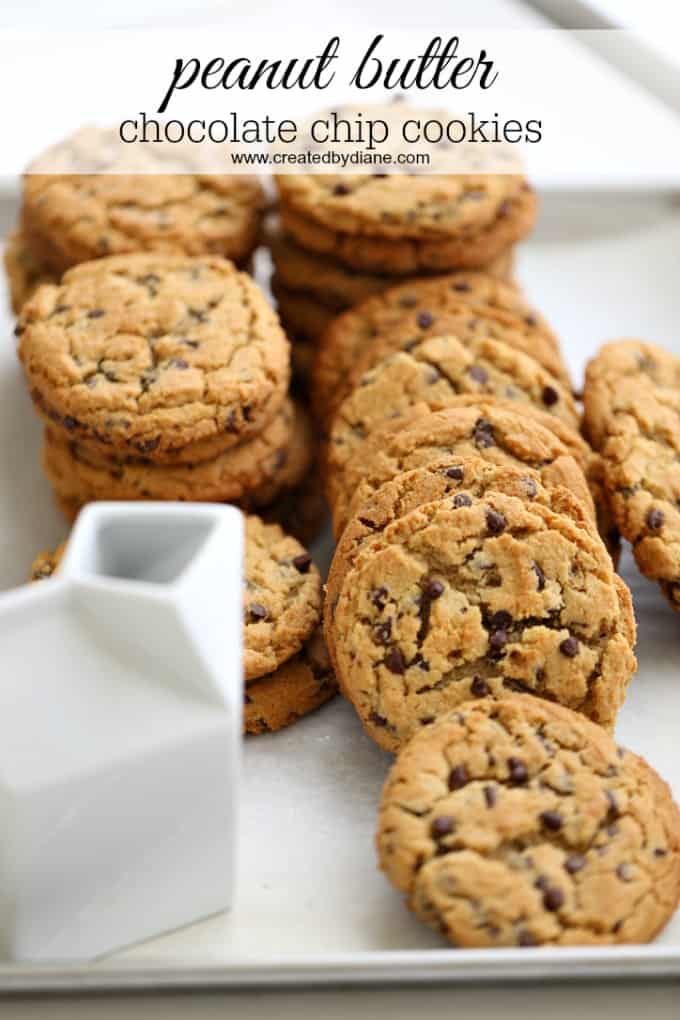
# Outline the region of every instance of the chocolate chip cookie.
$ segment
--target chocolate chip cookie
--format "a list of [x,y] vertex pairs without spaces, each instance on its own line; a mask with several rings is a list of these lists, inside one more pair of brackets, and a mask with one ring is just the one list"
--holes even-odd
[[336,318],[321,338],[319,353],[314,369],[315,409],[322,420],[328,420],[361,374],[388,351],[406,348],[424,338],[452,334],[464,342],[481,338],[497,339],[532,357],[567,385],[568,375],[563,363],[556,338],[544,320],[530,307],[517,289],[482,274],[454,274],[449,276],[415,282],[391,289]]
[[345,399],[336,412],[328,444],[326,469],[327,497],[332,508],[335,504],[338,492],[347,488],[344,476],[345,467],[361,458],[367,441],[377,428],[407,415],[441,410],[449,406],[458,397],[465,394],[481,397],[495,396],[516,402],[518,409],[528,403],[540,407],[570,427],[578,427],[578,412],[569,392],[534,360],[503,343],[489,339],[475,339],[463,343],[453,335],[420,339],[409,349],[389,356],[364,375],[352,393]]
[[680,423],[680,359],[659,346],[634,340],[606,344],[588,366],[584,393],[585,425],[588,435],[602,455],[604,482],[612,514],[620,532],[631,543],[636,561],[643,574],[659,583],[673,608],[680,611]]
[[225,260],[215,257],[132,255],[99,260],[70,269],[59,286],[42,286],[23,308],[18,325],[19,352],[36,407],[46,420],[69,437],[114,452],[116,456],[143,454],[157,461],[193,444],[214,444],[211,453],[226,449],[259,432],[281,407],[289,379],[289,346],[275,314],[254,281]]
[[646,942],[653,938],[673,916],[680,896],[680,815],[667,785],[644,760],[616,745],[608,734],[583,717],[547,701],[512,696],[497,702],[468,703],[420,732],[400,754],[385,783],[378,820],[377,847],[381,868],[418,917],[458,947],[528,947],[542,945],[598,945]]
[[21,231],[16,229],[7,238],[4,251],[4,263],[8,284],[11,307],[14,313],[18,315],[24,303],[42,283],[58,283],[58,275],[47,270],[38,263],[32,254]]
[[396,750],[417,730],[450,709],[470,699],[492,697],[515,691],[558,701],[611,729],[637,663],[633,653],[635,626],[629,591],[616,575],[601,539],[568,517],[529,500],[490,491],[480,498],[465,493],[424,505],[389,524],[358,556],[345,576],[332,621],[338,680],[354,705],[368,734],[386,750]]
[[248,734],[260,734],[276,731],[287,726],[320,707],[336,695],[338,688],[325,647],[320,628],[312,636],[298,653],[271,673],[249,684],[245,692],[244,719],[244,732]]

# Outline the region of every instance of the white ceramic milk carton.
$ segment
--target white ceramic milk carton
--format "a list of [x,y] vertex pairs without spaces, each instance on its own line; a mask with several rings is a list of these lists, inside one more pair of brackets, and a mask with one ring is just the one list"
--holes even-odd
[[242,517],[236,509],[222,505],[101,503],[86,507],[76,523],[63,564],[55,578],[0,595],[0,944],[5,958],[48,961],[90,958],[230,907],[233,890],[235,816],[242,723]]

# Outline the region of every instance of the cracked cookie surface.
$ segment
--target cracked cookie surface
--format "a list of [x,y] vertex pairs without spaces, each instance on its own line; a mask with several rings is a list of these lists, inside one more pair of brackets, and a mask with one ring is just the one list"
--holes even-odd
[[260,734],[277,731],[295,722],[300,718],[319,708],[337,694],[338,688],[323,640],[321,631],[317,630],[298,653],[271,673],[249,684],[244,694],[244,732],[251,734]]
[[261,430],[281,406],[289,380],[289,346],[275,313],[254,281],[222,258],[137,255],[98,260],[69,270],[59,286],[42,286],[23,308],[18,325],[19,352],[35,404],[42,416],[69,436],[112,451],[153,456],[155,460],[194,444],[218,444],[224,450]]
[[366,443],[377,429],[391,421],[396,426],[399,419],[407,415],[443,410],[462,394],[482,398],[496,396],[502,399],[515,401],[519,410],[525,403],[538,406],[572,428],[578,428],[578,413],[570,393],[535,361],[503,343],[489,339],[471,340],[465,343],[451,335],[420,340],[409,350],[390,355],[363,376],[353,391],[339,406],[334,419],[326,456],[326,480],[329,503],[334,507],[337,492],[345,487],[344,472],[347,465],[362,457]]
[[616,575],[602,541],[565,516],[525,499],[488,490],[481,498],[464,494],[423,505],[387,526],[357,557],[344,578],[332,622],[339,683],[354,705],[368,734],[386,750],[395,750],[416,731],[446,711],[470,699],[501,696],[511,690],[547,698],[576,709],[607,728],[612,726],[637,662],[634,657],[635,625],[629,591]]
[[377,846],[381,868],[420,919],[460,947],[517,947],[649,942],[673,916],[680,896],[680,815],[668,787],[644,760],[616,746],[608,734],[582,717],[549,702],[512,696],[499,702],[463,705],[417,735],[400,754],[384,786],[378,822]]
[[585,428],[594,445],[601,452],[604,483],[612,514],[620,533],[631,543],[636,561],[643,574],[658,582],[674,609],[680,610],[680,358],[653,344],[630,340],[606,344],[587,367],[584,392]]
[[24,200],[21,217],[22,229],[33,252],[40,262],[58,274],[77,264],[105,256],[151,251],[190,255],[219,255],[239,262],[248,257],[256,243],[261,213],[265,203],[261,185],[255,177],[224,175],[160,174],[29,174],[23,180]]
[[568,384],[568,375],[560,354],[557,340],[547,324],[528,304],[517,289],[481,273],[458,273],[391,288],[383,294],[361,304],[338,317],[323,334],[314,371],[318,414],[327,420],[356,382],[361,373],[374,365],[386,353],[407,348],[425,338],[453,334],[462,342],[485,338],[496,339],[532,357],[563,382]]
[[334,532],[339,536],[348,522],[382,485],[404,472],[434,464],[444,465],[453,458],[464,456],[480,457],[500,465],[524,465],[539,473],[544,484],[560,484],[570,488],[581,501],[588,505],[591,497],[584,476],[589,479],[595,471],[595,462],[600,460],[577,431],[532,404],[523,403],[520,409],[509,401],[479,398],[475,396],[458,396],[445,411],[411,414],[378,428],[362,448],[362,456],[349,462],[343,473],[343,487],[337,490],[333,508]]

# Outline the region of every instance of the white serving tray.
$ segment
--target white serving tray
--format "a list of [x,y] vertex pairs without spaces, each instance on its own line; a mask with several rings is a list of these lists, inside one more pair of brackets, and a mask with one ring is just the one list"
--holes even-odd
[[[492,981],[602,977],[680,976],[680,913],[654,944],[642,947],[465,951],[450,949],[412,917],[376,868],[373,840],[376,807],[389,759],[365,737],[349,706],[339,700],[289,729],[246,741],[242,798],[239,872],[235,910],[92,964],[45,967],[0,965],[0,991],[360,983]],[[680,352],[680,290],[677,279],[677,253],[680,248],[680,209],[664,199],[552,196],[545,204],[539,230],[521,254],[520,275],[529,296],[556,325],[577,380],[586,359],[599,343],[622,335],[643,336]],[[66,533],[38,467],[39,432],[15,362],[9,317],[0,341],[0,485],[0,584],[3,588],[23,581],[35,553]],[[680,618],[667,607],[657,588],[640,578],[626,555],[622,572],[633,588],[639,625],[639,669],[618,725],[617,739],[649,758],[680,796]],[[45,670],[50,670],[50,654],[45,650]]]

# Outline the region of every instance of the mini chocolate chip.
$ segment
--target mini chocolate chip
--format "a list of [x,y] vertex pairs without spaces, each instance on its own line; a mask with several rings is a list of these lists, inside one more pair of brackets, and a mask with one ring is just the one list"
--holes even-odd
[[453,817],[449,816],[439,816],[432,821],[430,829],[432,836],[437,839],[450,834],[454,832],[455,826],[455,821]]
[[106,313],[104,309],[91,309],[87,314],[88,319],[97,319],[103,317]]
[[460,764],[453,767],[449,773],[448,786],[451,791],[457,790],[465,786],[469,781],[469,776],[467,768],[464,764]]
[[[14,328],[14,337],[20,337],[25,330],[25,326],[21,324],[17,323]],[[56,314],[56,311],[52,314]]]
[[537,494],[538,490],[537,484],[533,478],[527,476],[522,479],[522,483],[524,487],[527,497],[531,499],[535,498]]
[[574,874],[582,870],[586,864],[586,860],[583,855],[576,853],[567,857],[564,863],[565,870],[570,874]]
[[416,315],[416,321],[419,328],[424,329],[430,328],[434,323],[434,317],[430,312],[423,310]]
[[350,193],[350,188],[346,185],[342,183],[337,183],[333,189],[333,194],[337,196],[342,196],[346,195]]
[[512,626],[513,622],[512,614],[505,610],[499,610],[492,615],[489,621],[489,625],[493,630],[500,629],[507,629]]
[[386,604],[385,600],[389,594],[387,589],[381,586],[372,592],[371,599],[372,604],[381,612],[384,610]]
[[537,579],[537,590],[542,592],[545,588],[545,575],[541,567],[535,562],[533,562],[532,567]]
[[441,581],[436,579],[433,579],[426,581],[423,591],[423,597],[431,601],[438,599],[443,594],[445,587]]
[[622,862],[617,866],[616,871],[617,876],[621,881],[628,882],[632,881],[633,877],[633,870],[630,864],[626,862]]
[[392,627],[390,619],[378,625],[373,629],[374,639],[379,643],[386,644],[390,641]]
[[384,661],[384,665],[393,673],[399,675],[403,674],[405,672],[406,666],[405,660],[399,648],[393,647],[385,658]]
[[554,886],[546,889],[543,896],[543,904],[546,910],[553,912],[557,911],[564,903],[564,894],[559,888]]
[[250,618],[254,622],[258,622],[266,619],[268,615],[266,607],[256,602],[249,604],[248,610]]
[[63,419],[63,423],[64,427],[68,430],[73,430],[78,427],[78,420],[71,416],[65,416]]
[[518,934],[517,939],[518,945],[523,948],[530,947],[535,947],[537,943],[536,939],[531,932],[523,928]]
[[168,367],[173,368],[180,370],[184,370],[189,368],[189,364],[186,360],[179,358],[171,358],[168,363]]
[[137,450],[142,453],[146,453],[154,451],[159,446],[160,438],[156,437],[157,438],[139,441],[134,444]]
[[464,493],[460,493],[454,497],[453,504],[454,508],[470,507],[472,504],[472,500],[468,494]]
[[183,346],[186,346],[192,349],[196,349],[200,346],[200,342],[198,340],[188,339],[182,339],[181,342]]
[[419,721],[424,726],[433,724],[436,720],[436,716],[427,716],[425,717],[421,717]]
[[542,400],[545,406],[550,407],[554,406],[559,401],[559,395],[557,391],[554,387],[548,385],[544,387],[542,394]]
[[654,856],[657,857],[663,857],[667,855],[667,850],[663,848],[655,848],[654,852]]
[[470,689],[472,694],[477,697],[483,697],[488,695],[490,691],[489,685],[487,683],[483,678],[476,676],[472,681]]
[[459,481],[462,481],[464,477],[464,473],[463,468],[455,466],[457,467],[451,467],[446,469],[445,474],[448,478]]
[[497,799],[497,795],[495,787],[490,785],[486,785],[483,789],[486,804],[489,809],[495,806]]
[[648,527],[654,530],[658,530],[663,526],[665,518],[664,514],[660,509],[653,508],[648,511],[646,518],[646,522]]
[[227,416],[224,427],[225,431],[229,433],[235,434],[238,430],[236,422],[236,414],[235,410],[231,410]]
[[303,553],[293,558],[292,564],[298,572],[304,574],[308,573],[312,564],[312,557],[307,553]]
[[608,803],[608,820],[616,820],[619,816],[619,805],[614,793],[608,790],[604,792]]
[[368,718],[373,724],[382,728],[388,726],[387,719],[380,715],[375,711],[371,711]]
[[507,631],[501,629],[496,631],[492,632],[489,638],[489,645],[492,650],[498,652],[502,650],[507,642],[508,638]]
[[623,920],[619,920],[613,925],[612,929],[612,933],[614,934],[618,934],[618,933],[621,929],[623,924]]
[[510,757],[507,762],[509,773],[509,778],[512,783],[516,785],[523,785],[527,783],[529,776],[527,768],[524,762],[520,759],[516,757]]
[[252,407],[245,403],[242,407],[242,413],[245,421],[251,421]]
[[551,831],[558,831],[562,828],[563,822],[562,816],[556,810],[548,810],[540,813],[540,819],[545,828]]
[[494,433],[492,425],[485,419],[481,418],[476,423],[473,432],[473,438],[477,447],[481,449],[493,447],[495,443]]
[[482,366],[474,365],[469,370],[469,375],[477,382],[484,385],[488,380],[488,374]]
[[488,531],[493,535],[498,535],[502,533],[507,526],[507,521],[504,515],[492,509],[488,509],[486,513],[486,520]]
[[578,640],[572,636],[570,636],[562,641],[559,646],[560,652],[568,658],[573,658],[578,655],[580,648]]
[[472,289],[469,283],[465,281],[460,281],[452,284],[451,290],[456,292],[463,293],[469,292]]

